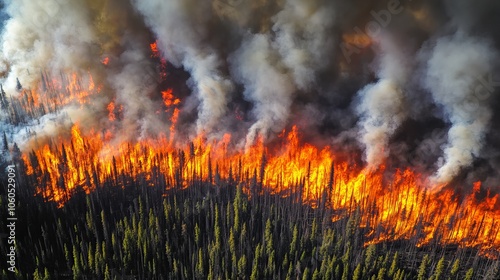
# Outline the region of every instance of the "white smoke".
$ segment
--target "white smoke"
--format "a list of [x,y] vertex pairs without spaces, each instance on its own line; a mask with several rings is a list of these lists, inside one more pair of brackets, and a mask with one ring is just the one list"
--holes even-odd
[[107,79],[110,85],[118,94],[116,98],[117,104],[123,105],[123,120],[121,124],[120,138],[131,139],[138,138],[142,139],[155,134],[162,125],[154,113],[161,109],[159,104],[154,102],[147,96],[152,94],[156,88],[154,84],[143,84],[153,72],[151,64],[147,62],[145,53],[137,49],[132,49],[124,52],[118,59],[124,65],[115,71],[117,72],[111,72]]
[[356,108],[360,118],[361,132],[361,141],[366,148],[365,153],[365,159],[369,166],[375,168],[384,163],[389,154],[389,142],[390,138],[407,117],[407,105],[405,102],[405,97],[401,88],[406,83],[409,70],[409,66],[411,63],[407,61],[409,56],[394,44],[390,37],[378,38],[379,46],[379,58],[380,60],[377,73],[380,79],[377,83],[365,86],[358,94],[362,102]]
[[266,138],[271,131],[278,132],[285,126],[290,113],[290,109],[293,99],[294,87],[293,82],[284,71],[283,66],[280,70],[279,56],[276,51],[272,49],[270,40],[268,36],[260,34],[250,36],[248,40],[243,43],[241,48],[235,53],[231,60],[233,68],[233,76],[245,85],[244,96],[255,105],[253,113],[257,121],[250,127],[246,141],[247,146],[253,144],[258,134]]
[[183,66],[190,71],[194,84],[194,89],[200,100],[199,113],[197,123],[197,132],[211,132],[226,113],[232,87],[232,82],[223,75],[220,69],[221,62],[217,51],[204,43],[208,35],[207,26],[212,15],[210,2],[206,2],[178,0],[164,1],[160,0],[142,1],[133,0],[133,3],[140,13],[144,15],[145,20],[157,36],[160,48],[167,59],[178,66]]
[[442,106],[447,118],[451,125],[448,135],[448,143],[444,150],[444,160],[440,165],[435,177],[435,183],[442,184],[450,182],[465,167],[470,166],[473,162],[474,157],[478,157],[484,144],[484,139],[488,130],[492,113],[489,104],[489,97],[482,92],[487,88],[479,87],[481,79],[490,74],[492,70],[492,65],[497,57],[496,51],[491,46],[488,41],[468,36],[458,31],[455,35],[437,39],[427,62],[427,72],[425,78],[425,84],[431,92],[436,103]]
[[296,96],[298,90],[310,90],[316,87],[318,72],[324,69],[329,65],[334,54],[333,48],[334,38],[328,34],[333,28],[335,21],[333,5],[325,5],[323,1],[309,1],[287,0],[280,11],[272,19],[272,32],[247,35],[241,46],[231,57],[232,74],[237,81],[243,83],[245,87],[244,97],[254,105],[253,114],[255,121],[249,129],[246,139],[246,147],[253,143],[258,135],[266,139],[270,134],[280,132],[289,120],[291,107]]
[[382,79],[378,82],[367,86],[358,93],[363,100],[357,109],[361,116],[362,135],[361,140],[366,147],[365,154],[367,163],[372,167],[376,167],[382,164],[389,154],[389,141],[391,136],[401,124],[406,116],[404,109],[405,105],[403,94],[396,84],[388,79]]
[[40,72],[47,69],[70,72],[78,72],[89,67],[90,58],[97,55],[94,47],[95,39],[90,20],[87,15],[88,9],[83,1],[35,0],[17,0],[7,2],[7,11],[11,17],[6,24],[2,38],[2,50],[1,54],[3,63],[2,69],[9,71],[5,81],[5,90],[12,94],[15,90],[17,83],[15,79],[19,78],[24,87],[35,88],[40,77]]
[[[163,126],[155,114],[157,106],[150,97],[155,89],[156,81],[149,78],[156,75],[149,57],[149,50],[146,37],[140,34],[143,30],[137,30],[136,21],[130,13],[130,7],[114,0],[103,3],[94,0],[84,1],[39,0],[31,1],[9,1],[7,11],[11,18],[7,21],[2,37],[2,68],[6,73],[4,77],[5,90],[11,95],[15,93],[18,78],[24,88],[38,90],[41,73],[49,73],[50,78],[61,79],[60,83],[64,86],[65,75],[76,74],[80,77],[91,74],[95,82],[101,85],[104,89],[88,106],[78,106],[78,114],[72,103],[60,109],[59,118],[71,117],[71,122],[57,122],[68,126],[76,122],[88,128],[98,125],[105,126],[106,106],[114,98],[123,108],[123,121],[120,125],[119,139],[131,139],[144,137],[158,131]],[[54,123],[42,117],[32,129],[39,135],[45,134],[52,135]],[[106,56],[111,57],[113,61],[105,70],[100,60]],[[121,21],[112,21],[118,17]]]

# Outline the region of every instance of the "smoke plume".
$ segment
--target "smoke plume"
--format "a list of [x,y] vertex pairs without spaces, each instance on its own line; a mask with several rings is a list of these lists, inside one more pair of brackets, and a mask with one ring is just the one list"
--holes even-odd
[[376,38],[379,42],[379,64],[377,72],[380,80],[374,84],[370,84],[363,88],[359,93],[362,102],[356,107],[360,116],[361,134],[361,140],[366,148],[366,161],[371,167],[376,167],[384,163],[389,154],[389,142],[391,137],[407,117],[406,110],[405,98],[401,88],[407,81],[408,71],[408,62],[405,62],[406,57],[404,53],[392,42],[390,37]]
[[446,118],[451,124],[448,134],[448,143],[444,149],[444,160],[439,167],[435,178],[438,183],[447,183],[460,173],[462,168],[470,166],[473,162],[474,157],[479,157],[487,134],[492,113],[489,105],[490,97],[489,89],[480,84],[481,80],[488,76],[492,71],[492,63],[497,57],[495,52],[487,41],[470,37],[461,33],[447,37],[439,38],[432,50],[427,65],[427,72],[425,78],[425,84],[432,93],[435,102],[443,108]]

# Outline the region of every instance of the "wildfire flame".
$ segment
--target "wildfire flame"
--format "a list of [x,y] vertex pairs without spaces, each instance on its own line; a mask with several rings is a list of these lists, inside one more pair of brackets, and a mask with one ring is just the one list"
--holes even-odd
[[[500,210],[499,195],[490,193],[477,182],[470,194],[460,195],[450,188],[441,188],[433,192],[424,186],[425,177],[411,169],[397,170],[388,178],[385,165],[377,169],[361,167],[345,160],[346,156],[336,154],[331,147],[320,148],[302,141],[297,125],[279,135],[279,145],[267,146],[261,138],[245,151],[238,150],[232,141],[232,135],[226,134],[217,141],[207,141],[204,135],[199,135],[188,145],[179,145],[175,140],[176,125],[181,111],[181,99],[176,97],[172,89],[161,91],[165,111],[170,117],[169,135],[160,135],[154,139],[145,139],[134,142],[126,141],[116,144],[113,136],[114,130],[83,132],[79,123],[71,126],[71,138],[62,137],[22,155],[30,182],[36,187],[36,192],[47,200],[56,202],[61,207],[70,199],[75,190],[81,189],[87,194],[98,188],[111,185],[122,187],[138,181],[149,186],[188,188],[193,183],[201,181],[216,185],[226,182],[240,182],[248,195],[257,195],[265,190],[279,195],[296,197],[298,202],[307,203],[314,207],[325,207],[332,210],[334,220],[349,214],[359,215],[361,227],[366,228],[367,244],[390,240],[418,238],[418,245],[429,244],[435,240],[447,244],[479,248],[484,254],[500,250]],[[35,111],[44,106],[50,111],[64,104],[75,103],[82,106],[90,102],[89,96],[101,93],[89,74],[86,84],[72,74],[64,83],[44,78],[47,89],[42,95],[33,90],[24,90],[18,98],[23,108]],[[123,108],[113,100],[106,105],[109,122],[114,124]],[[153,52],[157,45],[151,45]]]
[[302,201],[316,207],[328,207],[334,210],[334,220],[348,213],[359,212],[362,224],[368,231],[367,236],[371,243],[387,240],[408,239],[417,236],[421,245],[428,244],[437,238],[443,243],[480,248],[484,252],[500,249],[500,208],[498,197],[481,188],[481,183],[477,181],[471,193],[461,198],[450,189],[445,189],[433,194],[419,184],[421,176],[410,169],[397,171],[390,179],[384,177],[385,168],[370,170],[354,166],[336,156],[329,147],[321,149],[311,145],[300,143],[298,130],[295,126],[281,138],[282,146],[274,148],[266,147],[261,140],[244,153],[230,149],[231,135],[227,134],[219,142],[208,142],[201,136],[195,139],[193,143],[181,149],[173,146],[172,141],[164,136],[135,143],[123,143],[115,147],[107,144],[99,134],[94,132],[83,135],[78,125],[74,125],[71,131],[71,139],[63,142],[60,146],[51,148],[47,145],[24,157],[29,175],[37,179],[38,192],[47,199],[55,201],[62,206],[70,197],[73,190],[79,186],[87,193],[112,181],[124,187],[128,182],[126,178],[137,178],[150,186],[157,185],[186,188],[193,182],[204,181],[216,184],[224,180],[241,182],[248,194],[260,192],[258,185],[276,194],[289,195],[298,194]]
[[[88,103],[91,96],[97,94],[101,91],[100,87],[96,87],[92,77],[89,72],[88,76],[83,79],[74,74],[63,77],[62,81],[55,79],[51,80],[44,74],[42,78],[43,91],[27,89],[22,90],[17,100],[19,104],[28,115],[35,118],[46,113],[56,112],[62,107],[69,104],[75,104],[82,106]],[[10,112],[11,116],[15,112]]]
[[116,116],[114,112],[115,110],[115,106],[114,102],[110,102],[107,107],[108,111],[109,112],[108,117],[110,121],[114,121],[116,120]]

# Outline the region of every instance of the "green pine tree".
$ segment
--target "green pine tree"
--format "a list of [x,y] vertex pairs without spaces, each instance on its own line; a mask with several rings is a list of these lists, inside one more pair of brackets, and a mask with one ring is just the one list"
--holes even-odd
[[473,275],[474,273],[473,268],[470,268],[466,273],[464,280],[471,280],[473,279]]
[[419,267],[417,276],[417,280],[425,280],[427,276],[427,267],[429,260],[429,256],[427,255],[425,255]]

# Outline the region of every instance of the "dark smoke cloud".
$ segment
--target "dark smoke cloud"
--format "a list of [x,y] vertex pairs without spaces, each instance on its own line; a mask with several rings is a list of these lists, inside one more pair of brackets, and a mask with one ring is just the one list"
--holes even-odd
[[[54,124],[69,126],[58,119],[85,120],[86,128],[114,126],[116,141],[148,137],[167,130],[169,120],[156,113],[162,109],[160,90],[166,83],[157,78],[157,62],[151,59],[149,44],[156,40],[161,53],[169,62],[170,72],[186,70],[190,78],[173,82],[189,85],[189,95],[178,93],[185,103],[179,126],[184,135],[204,133],[208,137],[218,137],[227,131],[242,136],[238,140],[248,147],[259,137],[271,141],[278,133],[294,123],[315,137],[329,140],[331,145],[355,146],[363,152],[366,165],[375,168],[388,161],[397,166],[409,165],[429,172],[432,184],[446,184],[460,178],[483,180],[491,186],[499,185],[500,121],[498,87],[500,81],[498,56],[500,37],[496,29],[499,23],[500,2],[492,0],[389,1],[263,0],[215,0],[211,1],[179,0],[80,1],[74,0],[6,0],[7,18],[2,36],[0,62],[1,81],[9,95],[16,95],[17,77],[25,88],[39,89],[41,72],[50,72],[55,79],[62,73],[91,74],[103,88],[90,107],[67,105],[61,113],[45,116],[29,128],[40,134],[52,135],[59,131]],[[116,123],[108,123],[106,105],[112,101],[124,108]],[[18,129],[13,138],[26,143],[27,134]],[[111,59],[108,66],[100,63],[105,56]]]

